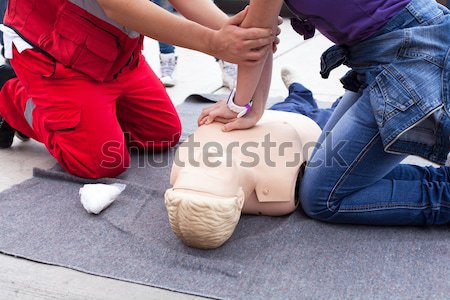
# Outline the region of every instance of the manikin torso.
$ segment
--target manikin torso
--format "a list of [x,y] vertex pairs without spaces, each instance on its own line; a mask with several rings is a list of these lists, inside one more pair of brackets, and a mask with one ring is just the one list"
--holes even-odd
[[307,117],[298,114],[276,111],[266,111],[257,125],[250,129],[228,132],[221,131],[223,124],[215,123],[199,127],[179,148],[173,164],[170,181],[173,189],[206,195],[219,202],[221,197],[234,197],[241,188],[245,195],[242,213],[257,214],[276,216],[290,213],[296,208],[298,201],[295,196],[296,184],[301,165],[308,159],[321,132],[317,124]]

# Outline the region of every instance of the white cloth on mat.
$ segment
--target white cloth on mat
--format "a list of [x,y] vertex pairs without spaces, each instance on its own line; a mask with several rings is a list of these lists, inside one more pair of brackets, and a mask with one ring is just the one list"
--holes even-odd
[[114,183],[109,185],[105,184],[86,184],[80,189],[79,193],[81,198],[81,202],[83,206],[89,213],[98,214],[115,201],[120,194],[126,188],[125,184]]

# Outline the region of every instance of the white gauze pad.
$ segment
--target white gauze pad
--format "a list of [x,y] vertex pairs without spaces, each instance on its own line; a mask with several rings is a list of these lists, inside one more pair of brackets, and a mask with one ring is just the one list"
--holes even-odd
[[86,184],[80,189],[79,193],[81,197],[81,202],[83,206],[89,213],[98,214],[112,203],[120,194],[126,188],[126,184],[113,183],[115,184]]

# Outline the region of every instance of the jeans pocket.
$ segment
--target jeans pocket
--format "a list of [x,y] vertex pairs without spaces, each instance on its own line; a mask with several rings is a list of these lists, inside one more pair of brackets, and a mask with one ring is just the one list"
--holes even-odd
[[375,115],[376,120],[379,127],[383,127],[386,122],[399,113],[405,111],[416,103],[416,94],[405,78],[392,66],[387,66],[376,78],[369,90],[370,98],[370,102]]

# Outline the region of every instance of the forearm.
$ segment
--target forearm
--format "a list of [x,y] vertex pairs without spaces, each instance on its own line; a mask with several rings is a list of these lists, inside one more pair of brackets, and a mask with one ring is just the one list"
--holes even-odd
[[201,25],[168,12],[147,0],[98,0],[108,17],[129,28],[154,39],[164,42],[214,55],[210,46],[214,30]]
[[205,26],[209,28],[218,30],[223,26],[228,19],[228,16],[215,5],[213,1],[209,0],[188,0],[190,1],[182,0],[170,0],[171,3],[176,9],[179,12],[185,17],[193,21]]
[[273,59],[273,53],[270,51],[263,67],[262,70],[260,79],[256,87],[255,91],[253,95],[253,99],[254,103],[253,104],[252,109],[256,115],[261,116],[264,112],[269,93],[271,82],[272,73]]
[[[263,87],[267,89],[267,94],[270,87],[270,82],[272,62],[272,48],[267,46],[265,59],[262,59],[258,64],[251,66],[245,66],[239,65],[238,70],[237,90],[236,92],[235,103],[239,105],[244,105],[254,98],[255,101],[260,101],[261,98],[256,99],[257,88]],[[249,10],[241,26],[244,27],[259,27],[274,28],[274,32],[278,24],[277,19],[282,4],[282,0],[251,0]],[[260,80],[264,80],[264,84],[259,85]],[[261,78],[262,73],[266,77],[270,78]],[[260,96],[264,94],[259,93]]]

